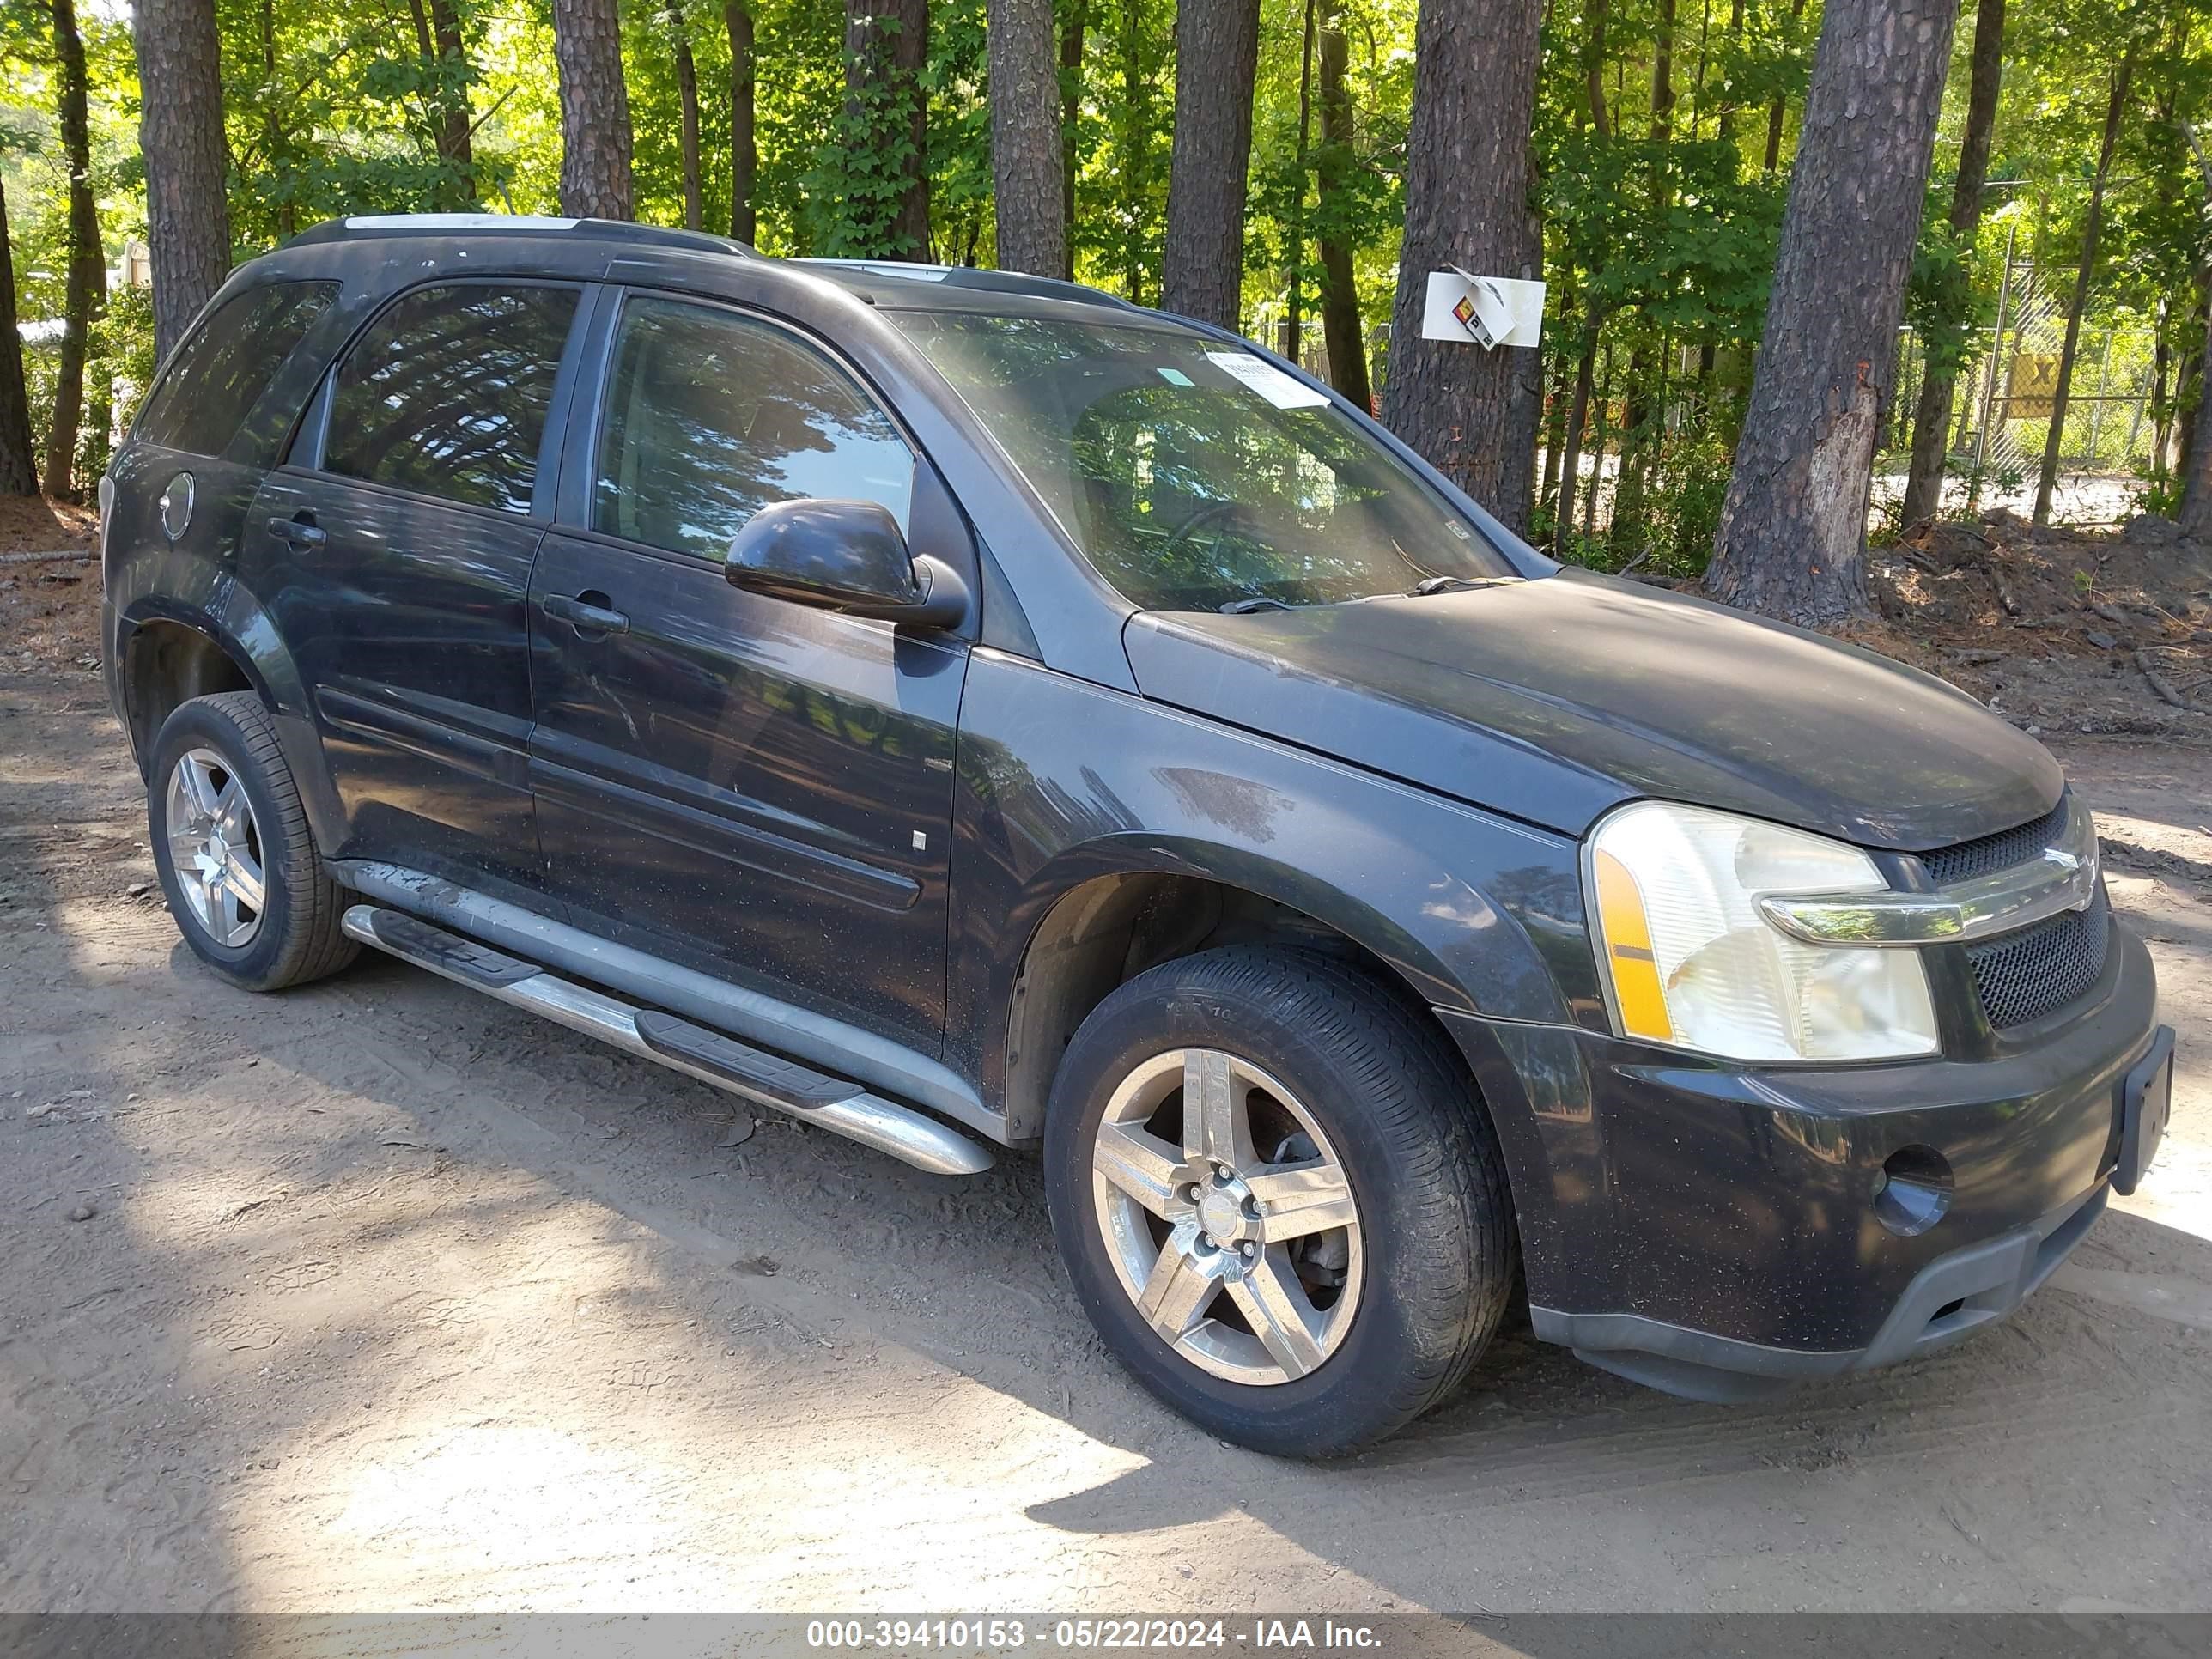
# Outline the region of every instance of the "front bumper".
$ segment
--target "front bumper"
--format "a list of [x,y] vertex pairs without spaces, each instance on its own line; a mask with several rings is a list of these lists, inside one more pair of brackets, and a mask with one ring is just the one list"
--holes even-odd
[[[2006,1315],[2050,1274],[2103,1212],[2119,1150],[2122,1079],[2153,1042],[2156,987],[2147,951],[2117,925],[2100,983],[2051,1030],[1990,1057],[1855,1067],[1747,1070],[1583,1030],[1441,1013],[1470,1060],[1504,1146],[1521,1232],[1535,1333],[1607,1369],[1695,1399],[1759,1398],[1802,1380],[1873,1368],[1935,1351]],[[1875,1206],[1887,1162],[1906,1147],[1934,1149],[1948,1165],[1954,1183],[1942,1218],[1911,1237],[1893,1231]]]

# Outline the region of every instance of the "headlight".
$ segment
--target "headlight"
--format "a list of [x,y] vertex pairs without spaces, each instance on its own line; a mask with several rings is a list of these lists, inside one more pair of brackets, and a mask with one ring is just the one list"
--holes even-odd
[[1939,1045],[1924,967],[1917,950],[1817,945],[1787,937],[1759,914],[1759,896],[1878,890],[1887,885],[1873,862],[1859,849],[1823,837],[1706,809],[1641,801],[1610,814],[1591,836],[1588,877],[1602,971],[1622,1035],[1748,1061],[1832,1061],[1887,1059],[1934,1054]]

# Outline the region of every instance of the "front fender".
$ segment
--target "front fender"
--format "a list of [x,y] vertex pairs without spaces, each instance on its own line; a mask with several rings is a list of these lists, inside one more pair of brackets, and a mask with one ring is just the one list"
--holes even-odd
[[1099,877],[1136,872],[1196,876],[1271,899],[1324,923],[1374,953],[1431,1006],[1517,1021],[1566,1024],[1598,1006],[1573,842],[1254,734],[1064,676],[1019,658],[977,651],[963,702],[953,877],[957,921],[951,968],[947,1055],[978,1080],[994,1109],[1006,1105],[1006,1042],[1016,981],[1029,944],[1054,907]]

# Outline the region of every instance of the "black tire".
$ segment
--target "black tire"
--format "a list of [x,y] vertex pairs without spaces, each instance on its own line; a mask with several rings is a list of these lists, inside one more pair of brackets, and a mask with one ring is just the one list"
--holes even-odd
[[[243,691],[202,696],[181,703],[165,720],[153,744],[149,775],[149,834],[164,893],[185,941],[200,958],[232,983],[253,991],[273,991],[326,977],[351,963],[360,947],[340,931],[346,896],[326,872],[312,837],[295,784],[281,750],[272,717],[256,693]],[[167,793],[179,759],[195,750],[213,750],[243,791],[252,812],[267,902],[252,939],[236,948],[220,942],[199,922],[182,890],[174,865],[166,817]]]
[[[1058,1244],[1083,1305],[1112,1352],[1146,1389],[1218,1437],[1266,1453],[1306,1458],[1341,1454],[1392,1433],[1459,1386],[1498,1325],[1517,1273],[1517,1246],[1500,1152],[1466,1069],[1429,1021],[1355,967],[1312,951],[1237,945],[1164,963],[1121,985],[1085,1020],[1058,1070],[1049,1104],[1045,1141],[1047,1194]],[[1102,1118],[1119,1084],[1154,1056],[1188,1048],[1218,1048],[1265,1071],[1296,1096],[1333,1145],[1354,1196],[1365,1264],[1359,1298],[1338,1348],[1306,1375],[1264,1385],[1224,1380],[1188,1360],[1146,1322],[1115,1272],[1092,1194],[1092,1151]]]

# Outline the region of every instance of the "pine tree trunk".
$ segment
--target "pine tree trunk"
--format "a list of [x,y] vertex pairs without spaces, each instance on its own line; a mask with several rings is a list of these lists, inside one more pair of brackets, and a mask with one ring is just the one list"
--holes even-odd
[[998,267],[1058,278],[1067,265],[1066,150],[1062,143],[1060,94],[1052,0],[987,0],[987,32]]
[[[1778,94],[1773,98],[1770,106],[1763,167],[1764,173],[1771,175],[1778,167],[1785,118],[1785,100]],[[1792,0],[1790,14],[1793,21],[1802,17],[1805,0]]]
[[1875,442],[1888,389],[1880,382],[1892,356],[1921,213],[1956,0],[1827,0],[1751,397],[1706,584],[1720,599],[1805,625],[1837,623],[1868,609],[1863,553]]
[[2033,513],[2033,523],[2047,525],[2052,501],[2079,344],[2081,322],[2094,279],[2101,233],[2105,195],[2132,75],[2132,54],[2112,73],[2107,113],[2085,223],[2081,251],[2066,321],[2048,431]]
[[[2181,495],[2175,518],[2185,536],[2212,542],[2212,422],[2202,418],[2201,399],[2185,412],[2179,423],[2182,429],[2181,461],[2178,479]],[[2196,356],[2199,366],[2212,365],[2212,305],[2199,308],[2206,321],[2206,348]]]
[[927,161],[927,100],[921,80],[927,61],[927,0],[847,0],[844,44],[848,120],[858,116],[864,90],[880,95],[888,127],[876,136],[880,143],[903,140],[902,187],[880,246],[868,251],[877,257],[926,261],[930,258],[929,179]]
[[223,126],[219,40],[213,0],[139,0],[133,33],[142,90],[141,150],[146,167],[149,231],[156,357],[163,361],[229,272],[231,249],[226,188],[228,160]]
[[[1971,67],[1970,93],[1958,173],[1948,217],[1954,240],[1962,251],[1971,245],[1980,222],[2002,74],[2005,0],[1978,0]],[[1957,379],[1956,369],[1930,357],[1921,386],[1914,417],[1911,459],[1902,506],[1903,520],[1909,525],[1932,515],[1939,509],[1947,459],[1949,420]],[[1944,327],[1958,332],[1942,344],[1954,350],[1962,340],[1969,295],[1963,270],[1945,307]]]
[[[452,211],[476,205],[471,113],[467,89],[470,76],[465,41],[453,0],[409,0],[419,55],[428,63],[439,66],[439,78],[432,96],[437,116],[433,137],[437,154],[448,168],[449,177],[441,183],[440,205]],[[271,83],[274,78],[273,19],[265,0],[262,16],[264,58]],[[274,108],[268,112],[267,125],[272,136],[278,129]]]
[[699,170],[699,62],[690,50],[690,21],[684,14],[684,0],[668,0],[668,52],[677,71],[677,152],[684,177],[684,228],[700,231],[706,228],[706,201]]
[[669,0],[668,21],[672,38],[672,54],[679,97],[681,179],[686,228],[696,231],[703,228],[703,215],[699,95],[696,62],[680,0]]
[[620,24],[617,0],[551,0],[563,143],[560,184],[562,212],[574,216],[625,221],[632,217],[632,125],[621,56]]
[[1177,8],[1176,109],[1164,245],[1162,304],[1165,309],[1235,330],[1240,324],[1247,179],[1257,58],[1260,0],[1182,0]]
[[1069,281],[1074,278],[1074,228],[1076,222],[1076,186],[1079,157],[1078,123],[1080,116],[1089,0],[1070,0],[1060,44],[1060,131],[1062,150],[1063,185],[1064,261],[1060,275]]
[[1531,125],[1534,102],[1542,0],[1422,0],[1417,21],[1414,96],[1409,138],[1406,220],[1383,413],[1395,432],[1518,533],[1528,528],[1540,392],[1540,353],[1527,347],[1496,349],[1419,338],[1427,277],[1431,271],[1455,265],[1479,275],[1531,279],[1541,276],[1541,242],[1532,204]]
[[39,480],[33,462],[30,415],[21,341],[16,325],[15,276],[10,249],[4,189],[0,189],[0,495],[36,495],[39,492]]
[[[463,206],[473,206],[477,201],[473,155],[471,113],[466,87],[470,76],[463,76],[443,101],[438,147],[441,156],[458,168],[462,182],[456,196]],[[467,66],[467,50],[454,0],[429,0],[434,40],[440,59],[459,70]]]
[[58,68],[58,125],[67,170],[68,256],[64,305],[65,331],[60,347],[54,404],[45,459],[45,492],[55,497],[73,498],[73,471],[85,403],[85,373],[90,330],[104,298],[106,267],[90,173],[86,57],[72,0],[52,0],[52,11]]
[[1355,138],[1354,112],[1347,83],[1348,42],[1342,23],[1342,0],[1324,0],[1320,20],[1318,90],[1322,148],[1317,169],[1317,196],[1322,233],[1319,240],[1322,322],[1331,381],[1337,391],[1364,409],[1372,405],[1364,325],[1355,283],[1352,246],[1343,233],[1342,222]]
[[[1554,556],[1564,556],[1573,523],[1582,453],[1589,416],[1603,318],[1595,301],[1587,313],[1566,428],[1553,543]],[[1590,489],[1593,500],[1598,489],[1601,474],[1594,473]]]
[[757,216],[753,200],[757,168],[754,26],[750,0],[724,0],[723,15],[731,56],[732,237],[749,244],[757,239]]

